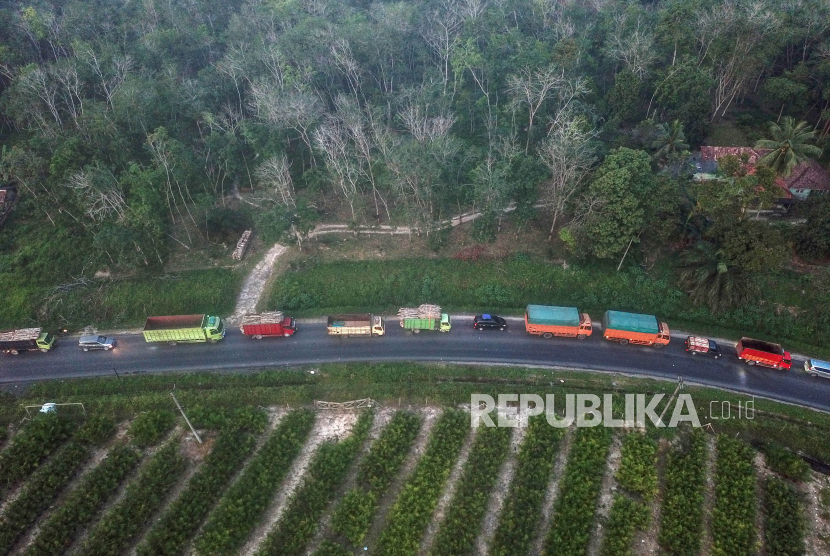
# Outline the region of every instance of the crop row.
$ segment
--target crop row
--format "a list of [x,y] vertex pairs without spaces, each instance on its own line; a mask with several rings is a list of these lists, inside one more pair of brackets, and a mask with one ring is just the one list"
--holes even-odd
[[764,522],[765,550],[767,556],[803,556],[805,552],[805,543],[804,539],[806,526],[803,504],[803,496],[790,484],[776,477],[770,477],[765,481],[764,490]]
[[632,545],[635,533],[648,525],[650,518],[649,507],[645,504],[621,494],[616,495],[605,526],[605,531],[600,556],[630,556],[634,554]]
[[562,429],[551,427],[544,416],[538,416],[530,419],[527,432],[518,455],[517,468],[494,538],[491,552],[492,556],[509,556],[528,553],[540,515],[540,510],[554,464],[558,445],[562,435]]
[[705,436],[698,430],[689,435],[687,446],[670,452],[667,457],[665,494],[661,512],[661,519],[659,541],[668,556],[696,556],[700,548],[703,518],[703,508],[707,452]]
[[229,481],[251,452],[255,444],[254,435],[231,429],[222,432],[217,439],[212,451],[207,457],[200,470],[192,477],[184,491],[170,506],[139,546],[137,552],[138,556],[150,556],[175,555],[181,552]]
[[755,520],[757,511],[756,494],[756,481],[754,465],[754,451],[744,442],[722,435],[717,439],[717,458],[715,472],[715,499],[712,514],[712,535],[713,541],[712,552],[713,556],[749,556],[755,553]]
[[616,480],[621,487],[632,493],[640,494],[644,500],[649,501],[655,496],[658,488],[657,467],[657,442],[643,434],[632,433],[626,435],[623,440],[621,451],[620,467],[616,475]]
[[31,476],[16,499],[8,505],[0,520],[0,554],[8,554],[16,541],[38,517],[41,513],[47,509],[59,493],[77,472],[90,455],[90,450],[78,441],[69,441],[63,445],[51,459]]
[[175,415],[169,410],[151,410],[139,414],[133,421],[130,427],[130,434],[134,445],[143,448],[156,444],[175,424]]
[[424,531],[430,520],[437,504],[447,478],[466,438],[470,432],[469,415],[458,411],[447,411],[434,426],[427,448],[390,512],[388,521],[379,541],[378,553],[388,556],[416,555]]
[[174,440],[159,450],[140,472],[136,480],[128,485],[124,497],[115,507],[111,509],[91,531],[79,553],[85,556],[117,556],[137,537],[150,517],[162,504],[167,494],[177,482],[186,468],[186,459],[179,454],[178,440]]
[[243,543],[266,511],[276,491],[289,469],[290,464],[301,450],[314,424],[315,414],[308,410],[296,410],[285,416],[262,447],[251,460],[240,477],[221,500],[219,505],[211,514],[195,544],[198,554],[232,554]]
[[612,437],[609,429],[601,426],[577,429],[572,447],[559,486],[559,492],[554,506],[552,527],[548,533],[545,542],[544,554],[559,556],[582,556],[586,553],[593,523],[596,504],[601,490],[608,451]]
[[349,543],[356,546],[363,540],[369,529],[373,517],[377,510],[379,500],[383,497],[405,458],[420,429],[421,421],[419,416],[411,412],[399,411],[392,418],[379,437],[372,445],[369,452],[359,464],[357,480],[357,486],[349,491],[340,502],[332,517],[332,531],[345,537]]
[[371,428],[373,413],[364,411],[360,416],[348,438],[336,443],[326,443],[321,446],[309,466],[302,485],[293,495],[282,517],[274,528],[268,535],[257,554],[260,556],[297,555],[302,553],[316,531],[320,517],[336,492],[346,473],[356,457]]
[[54,414],[41,414],[14,436],[9,445],[0,455],[0,492],[10,485],[26,477],[33,472],[44,459],[56,449],[71,435],[73,427],[71,422]]
[[508,451],[510,439],[509,428],[497,427],[487,427],[479,430],[467,461],[457,490],[439,531],[432,554],[436,556],[462,556],[470,553],[486,512],[489,496]]
[[85,476],[81,482],[68,496],[60,506],[47,520],[42,526],[38,535],[24,553],[27,556],[48,556],[62,554],[66,548],[70,546],[77,533],[85,526],[91,522],[120,484],[140,461],[140,455],[134,448],[120,444],[111,449],[106,458]]

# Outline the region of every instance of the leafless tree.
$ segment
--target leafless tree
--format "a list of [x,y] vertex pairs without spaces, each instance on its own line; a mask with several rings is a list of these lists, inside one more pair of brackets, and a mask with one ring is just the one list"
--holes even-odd
[[83,99],[81,95],[82,84],[79,78],[77,70],[74,61],[65,60],[53,66],[50,71],[59,85],[58,91],[64,107],[71,117],[76,126],[79,127],[79,119],[83,113]]
[[573,101],[588,92],[588,88],[584,81],[580,78],[569,79],[555,67],[550,67],[533,70],[524,67],[519,73],[508,76],[508,90],[513,98],[514,107],[526,104],[528,108],[528,116],[529,120],[525,152],[528,153],[531,134],[537,112],[552,95],[556,95],[558,106],[554,113],[559,113],[567,109]]
[[551,239],[558,220],[563,213],[567,204],[583,184],[595,158],[591,142],[596,132],[587,129],[587,123],[583,117],[570,117],[563,114],[559,120],[552,122],[549,133],[539,148],[539,157],[550,173],[550,178],[542,184],[541,202],[552,214],[552,223],[548,238]]
[[[34,98],[39,99],[48,110],[59,127],[63,124],[58,107],[58,90],[56,85],[49,75],[46,70],[39,68],[34,68],[29,71],[23,73],[18,76],[18,81],[24,92],[28,93]],[[45,119],[41,118],[40,121],[45,125]],[[33,112],[37,112],[36,108]]]
[[[116,178],[107,170],[104,175],[93,176],[90,171],[82,171],[74,174],[68,179],[67,186],[75,191],[83,203],[86,216],[96,223],[113,218],[119,222],[123,221],[126,215],[127,206],[123,193],[119,187]],[[102,181],[109,182],[105,184],[99,183]]]
[[354,96],[355,100],[359,99],[361,88],[361,70],[360,66],[353,55],[348,40],[341,38],[337,38],[331,43],[330,50],[334,64],[347,80]]
[[[184,216],[181,210],[180,203],[195,226],[196,222],[189,209],[188,203],[193,203],[187,184],[180,181],[174,171],[177,165],[176,159],[170,148],[168,135],[161,129],[147,135],[146,143],[153,156],[156,165],[165,171],[165,195],[172,219],[175,219],[174,209],[183,220]],[[188,241],[193,243],[187,225],[185,231],[188,237]]]
[[267,80],[260,80],[253,83],[251,87],[252,108],[260,118],[278,127],[286,127],[291,128],[298,132],[303,142],[311,149],[313,148],[309,133],[309,128],[318,121],[323,113],[323,105],[318,95],[312,89],[299,85],[283,91],[277,84]]
[[217,70],[231,79],[234,84],[237,94],[240,112],[244,114],[244,104],[242,96],[242,88],[248,79],[247,56],[248,58],[248,45],[243,42],[239,42],[230,46],[223,57],[216,65]]
[[446,135],[457,120],[454,114],[450,113],[446,113],[435,116],[429,116],[426,108],[419,104],[411,103],[403,109],[399,115],[402,124],[412,135],[415,139],[422,143],[435,140]]
[[255,171],[255,175],[260,185],[273,194],[275,201],[287,208],[292,208],[296,206],[293,182],[289,170],[289,165],[285,153],[267,158]]
[[108,68],[105,68],[101,55],[96,52],[91,46],[85,43],[78,43],[74,48],[76,57],[86,63],[92,70],[95,75],[98,79],[100,88],[111,108],[114,108],[113,99],[118,88],[126,79],[133,66],[133,59],[128,55],[122,57],[118,56],[113,57],[110,62]]
[[315,145],[322,154],[327,167],[335,179],[336,189],[349,205],[353,221],[356,221],[355,205],[359,192],[358,185],[361,173],[355,160],[350,151],[348,132],[341,121],[335,117],[328,117],[325,122],[314,130],[313,135]]
[[458,7],[453,0],[442,0],[439,7],[428,14],[424,25],[419,32],[427,44],[438,58],[438,67],[442,76],[443,86],[443,93],[446,94],[450,71],[450,58],[453,44],[462,24],[463,20],[458,11]]
[[615,16],[615,31],[609,34],[606,52],[610,57],[624,64],[626,68],[641,79],[647,74],[649,68],[657,57],[654,48],[654,39],[653,35],[638,17],[634,26],[630,25],[624,12]]

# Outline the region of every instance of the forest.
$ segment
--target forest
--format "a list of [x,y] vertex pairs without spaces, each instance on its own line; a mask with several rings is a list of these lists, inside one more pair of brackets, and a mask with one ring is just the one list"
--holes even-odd
[[[446,219],[467,210],[482,212],[471,233],[478,242],[494,241],[506,217],[516,229],[540,229],[578,260],[620,262],[657,252],[670,262],[676,281],[692,302],[717,314],[763,294],[765,280],[798,263],[814,269],[798,282],[815,292],[830,283],[830,201],[818,191],[793,205],[787,218],[760,217],[780,196],[775,182],[809,159],[826,168],[830,109],[830,4],[823,0],[411,0],[406,2],[355,0],[9,0],[0,7],[0,183],[18,188],[16,209],[0,234],[0,284],[9,294],[0,320],[10,323],[38,319],[54,322],[57,309],[42,300],[57,292],[93,284],[96,276],[157,276],[166,271],[174,248],[206,247],[216,257],[225,257],[243,229],[253,228],[263,239],[301,244],[317,222],[406,225],[438,235]],[[721,158],[716,179],[696,181],[693,154],[703,144],[769,148],[755,169],[735,156]]]

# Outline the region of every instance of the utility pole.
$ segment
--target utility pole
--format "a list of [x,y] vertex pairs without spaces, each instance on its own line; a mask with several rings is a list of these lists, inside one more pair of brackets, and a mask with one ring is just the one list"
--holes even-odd
[[199,443],[202,444],[202,440],[189,420],[185,413],[183,409],[176,398],[173,392],[171,392],[171,397],[173,398],[176,405],[179,410]]

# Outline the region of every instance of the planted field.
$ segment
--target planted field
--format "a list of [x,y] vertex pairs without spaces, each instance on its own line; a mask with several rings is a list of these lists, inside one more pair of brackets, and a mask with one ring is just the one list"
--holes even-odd
[[61,445],[71,435],[73,428],[72,423],[53,414],[37,415],[32,422],[28,424],[11,440],[10,444],[0,455],[0,494],[12,484],[26,477],[35,470],[44,459]]
[[792,484],[778,478],[770,477],[764,483],[764,519],[765,547],[767,556],[803,556],[805,552],[804,538],[806,526],[806,520],[803,497]]
[[306,476],[300,489],[294,494],[288,507],[276,527],[268,536],[262,546],[257,552],[258,556],[300,555],[316,531],[319,519],[341,482],[367,436],[372,422],[373,414],[365,411],[359,418],[350,435],[340,442],[323,444],[306,472]]
[[594,519],[595,509],[601,486],[609,447],[611,442],[611,431],[601,426],[577,429],[573,443],[559,488],[559,493],[554,506],[553,524],[546,538],[544,553],[551,556],[582,556],[586,554]]
[[470,416],[460,411],[446,411],[435,425],[428,445],[412,476],[407,482],[391,511],[385,528],[379,541],[378,552],[387,556],[409,556],[417,553],[422,535],[434,511],[446,480],[465,440],[470,431]]
[[510,441],[509,428],[480,428],[475,440],[454,497],[440,529],[432,552],[432,556],[460,556],[471,553],[474,543],[482,524],[491,490],[497,478],[500,467],[506,456]]
[[555,460],[557,448],[562,436],[562,429],[550,427],[543,415],[530,419],[527,432],[518,456],[518,467],[499,521],[491,549],[491,556],[509,556],[528,553],[533,540],[533,534],[540,517],[539,512]]
[[700,549],[703,520],[703,509],[706,462],[706,439],[702,432],[696,431],[687,440],[686,445],[674,450],[668,454],[666,472],[666,488],[661,516],[659,542],[669,556],[695,556]]
[[749,556],[755,553],[755,521],[757,508],[754,460],[754,452],[746,443],[722,435],[717,438],[717,456],[715,472],[715,500],[712,512],[712,535],[713,539],[712,554],[716,556]]

